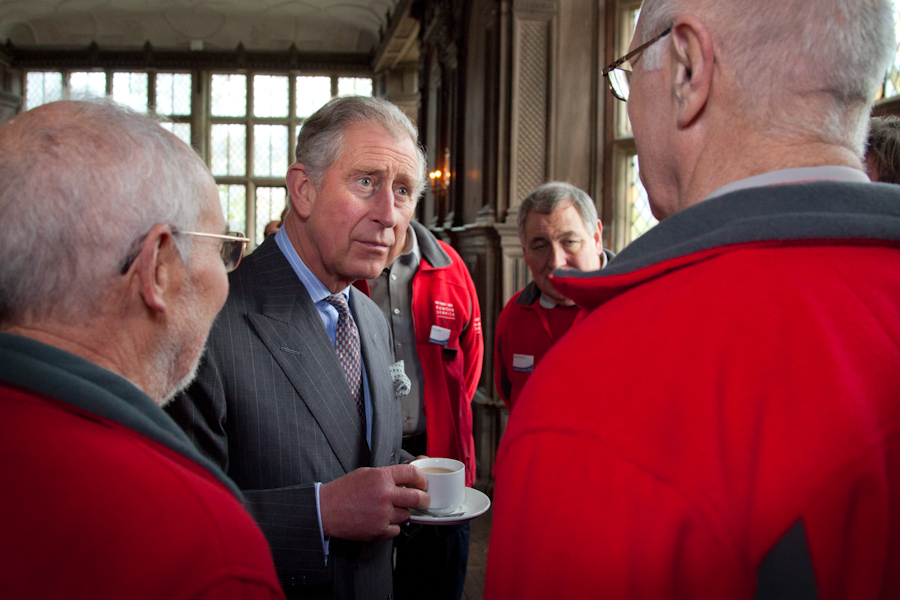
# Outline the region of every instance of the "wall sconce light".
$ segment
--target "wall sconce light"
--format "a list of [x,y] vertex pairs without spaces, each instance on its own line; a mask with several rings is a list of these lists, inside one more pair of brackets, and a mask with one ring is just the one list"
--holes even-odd
[[429,173],[429,177],[431,184],[432,193],[436,198],[440,198],[448,192],[450,175],[450,152],[449,148],[444,148],[443,157],[443,161],[444,169],[437,169]]
[[436,197],[447,190],[449,177],[449,172],[447,171],[436,170],[429,173],[430,182],[433,195]]

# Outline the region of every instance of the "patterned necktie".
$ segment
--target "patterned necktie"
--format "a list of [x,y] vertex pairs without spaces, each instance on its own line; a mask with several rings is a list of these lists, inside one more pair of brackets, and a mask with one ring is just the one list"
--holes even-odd
[[324,299],[338,311],[339,316],[336,328],[335,345],[339,360],[344,372],[351,392],[351,396],[355,401],[360,418],[365,422],[365,410],[361,382],[360,338],[357,327],[353,319],[346,299],[343,294],[333,294]]

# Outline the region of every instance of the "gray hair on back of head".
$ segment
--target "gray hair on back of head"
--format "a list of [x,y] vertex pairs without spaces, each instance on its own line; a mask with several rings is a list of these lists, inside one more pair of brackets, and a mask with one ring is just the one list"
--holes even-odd
[[548,215],[555,211],[565,200],[571,200],[582,220],[588,233],[593,233],[597,227],[598,217],[595,205],[591,197],[581,189],[567,182],[554,182],[545,183],[532,190],[520,204],[517,216],[517,222],[519,238],[524,244],[525,225],[529,212],[534,211],[539,214]]
[[304,122],[298,135],[298,142],[296,148],[296,161],[304,165],[312,181],[314,187],[318,189],[326,171],[334,164],[341,152],[344,133],[350,126],[360,124],[372,124],[379,125],[396,138],[401,135],[406,135],[413,143],[417,150],[418,169],[416,187],[411,192],[413,198],[418,199],[424,190],[426,157],[418,141],[418,131],[411,119],[395,105],[383,99],[363,96],[346,96],[332,99],[318,110]]
[[[861,156],[874,95],[896,50],[892,0],[645,0],[641,9],[642,39],[648,40],[683,14],[694,14],[710,28],[718,60],[725,62],[737,77],[741,99],[736,109],[753,120],[763,130],[775,135],[807,138],[847,147]],[[667,47],[664,42],[649,47],[642,55],[643,69],[654,70],[660,67],[660,59]],[[821,101],[805,110],[815,100]]]
[[[156,224],[167,223],[181,230],[195,229],[204,197],[213,178],[198,155],[156,120],[104,99],[84,101],[59,101],[20,114],[0,128],[0,257],[0,327],[49,318],[83,323],[108,308],[101,301],[120,275],[121,264]],[[185,261],[190,261],[191,236],[175,236],[175,242]]]
[[896,184],[900,184],[900,116],[886,116],[884,117],[873,117],[870,121],[870,127],[866,145],[865,157],[867,161],[872,161],[876,168],[878,181]]

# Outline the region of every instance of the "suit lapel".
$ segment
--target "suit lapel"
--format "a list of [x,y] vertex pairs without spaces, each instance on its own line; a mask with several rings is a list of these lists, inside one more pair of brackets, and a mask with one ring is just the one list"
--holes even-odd
[[259,258],[259,273],[261,280],[255,292],[261,299],[262,313],[248,313],[248,319],[267,348],[316,420],[345,471],[349,472],[360,466],[360,441],[366,438],[337,356],[312,300],[276,244],[272,243],[259,247],[265,252]]

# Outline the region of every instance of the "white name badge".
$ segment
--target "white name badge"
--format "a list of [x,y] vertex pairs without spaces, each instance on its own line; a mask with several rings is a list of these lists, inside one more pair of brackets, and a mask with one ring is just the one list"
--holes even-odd
[[534,355],[513,354],[513,363],[512,367],[514,371],[532,373],[534,366]]
[[432,343],[447,347],[451,333],[449,329],[433,325],[430,332],[429,341]]

